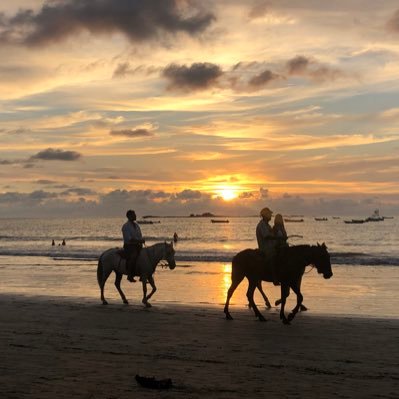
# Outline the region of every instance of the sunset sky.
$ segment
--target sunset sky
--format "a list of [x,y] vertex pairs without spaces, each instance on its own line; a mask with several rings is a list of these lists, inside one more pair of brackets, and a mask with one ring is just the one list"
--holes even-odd
[[383,215],[399,214],[399,3],[395,1],[347,0],[238,1],[178,0],[14,0],[0,2],[0,216],[119,216],[131,207],[140,214],[182,215],[209,211],[221,214],[256,215],[264,205],[278,212],[315,215],[334,214],[368,216],[377,207]]

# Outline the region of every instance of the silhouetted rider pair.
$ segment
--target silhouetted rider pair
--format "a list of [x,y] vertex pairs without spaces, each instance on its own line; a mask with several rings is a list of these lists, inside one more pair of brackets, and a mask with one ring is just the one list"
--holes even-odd
[[276,214],[273,229],[269,224],[273,213],[268,207],[261,209],[260,215],[262,218],[258,224],[256,230],[256,235],[259,249],[265,258],[267,264],[269,264],[271,269],[273,282],[274,285],[279,285],[279,280],[277,260],[278,251],[283,247],[288,245],[286,241],[288,237],[285,230],[283,218],[281,214]]
[[135,267],[137,259],[139,255],[145,240],[143,239],[140,227],[136,221],[136,213],[132,210],[127,210],[126,216],[128,220],[122,227],[122,231],[124,243],[124,250],[126,254],[127,259],[126,261],[128,277],[127,278],[129,282],[134,282]]

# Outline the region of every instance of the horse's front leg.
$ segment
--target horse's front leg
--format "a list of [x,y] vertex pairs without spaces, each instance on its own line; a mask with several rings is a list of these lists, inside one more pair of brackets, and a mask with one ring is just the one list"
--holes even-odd
[[[141,277],[143,288],[143,297],[142,302],[146,307],[150,307],[152,306],[148,301],[156,291],[156,288],[153,277],[152,276],[148,278],[143,276]],[[147,281],[149,282],[152,288],[152,289],[149,295],[147,295]]]
[[249,280],[249,285],[247,293],[247,297],[249,302],[249,306],[254,310],[256,317],[261,321],[266,321],[266,320],[262,314],[261,314],[256,305],[254,301],[254,292],[257,285],[257,281],[253,280]]
[[297,313],[301,308],[303,300],[303,296],[300,291],[300,280],[291,286],[291,287],[297,296],[297,303],[293,310],[292,311],[288,316],[288,320],[291,321],[292,321]]
[[147,295],[146,300],[147,298],[147,304],[148,302],[148,301],[153,295],[156,291],[157,289],[155,285],[155,284],[153,276],[151,276],[148,278],[148,282],[150,283],[152,289],[151,292]]
[[288,297],[290,288],[288,284],[284,283],[281,283],[281,300],[280,319],[282,320],[284,324],[290,324],[288,319],[286,318],[285,314],[285,310],[286,298]]

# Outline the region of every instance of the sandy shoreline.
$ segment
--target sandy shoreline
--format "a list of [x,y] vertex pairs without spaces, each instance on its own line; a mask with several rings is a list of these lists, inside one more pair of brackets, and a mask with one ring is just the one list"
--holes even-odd
[[[290,327],[279,323],[277,312],[269,313],[267,323],[257,322],[250,311],[234,308],[235,321],[224,321],[222,308],[203,308],[164,304],[145,309],[138,305],[125,306],[118,304],[105,306],[68,300],[9,295],[0,295],[1,347],[0,397],[5,398],[180,398],[236,398],[240,397],[331,398],[395,398],[399,389],[399,363],[397,345],[399,333],[399,320],[340,317],[300,314]],[[170,391],[154,391],[138,386],[133,378],[136,374],[172,379],[174,386]]]

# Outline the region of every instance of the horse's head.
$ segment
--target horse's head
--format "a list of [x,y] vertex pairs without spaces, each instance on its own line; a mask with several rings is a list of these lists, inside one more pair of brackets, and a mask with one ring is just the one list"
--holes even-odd
[[175,251],[173,246],[173,242],[167,243],[165,240],[164,246],[165,244],[165,249],[164,258],[167,262],[170,269],[173,270],[176,266],[175,257],[174,259]]
[[314,256],[314,260],[313,263],[317,270],[319,274],[323,274],[323,278],[327,279],[332,278],[333,274],[331,266],[330,255],[327,250],[325,243],[321,244],[321,246],[318,242],[317,247],[313,247],[315,248]]

